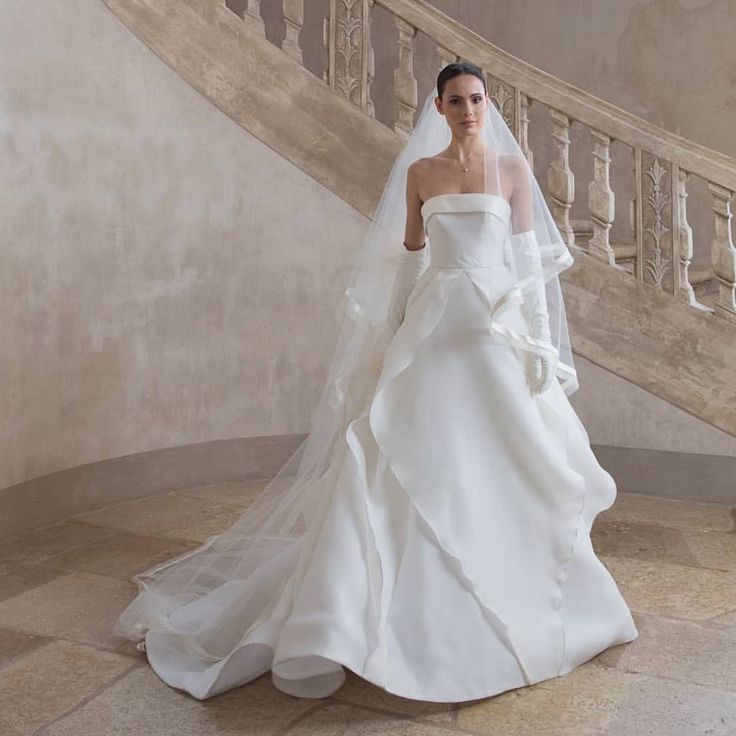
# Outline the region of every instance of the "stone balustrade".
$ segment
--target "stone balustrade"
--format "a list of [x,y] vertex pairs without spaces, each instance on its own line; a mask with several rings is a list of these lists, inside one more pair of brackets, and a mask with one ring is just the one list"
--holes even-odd
[[[372,39],[372,15],[378,8],[393,18],[398,46],[392,92],[396,108],[392,131],[401,138],[410,134],[417,111],[418,81],[414,71],[416,39],[420,33],[434,44],[438,69],[458,59],[468,59],[483,69],[492,99],[533,168],[534,160],[529,140],[529,109],[533,104],[546,107],[550,121],[549,146],[550,158],[546,174],[548,204],[565,242],[669,295],[675,300],[736,323],[736,253],[732,232],[732,205],[736,183],[736,160],[663,129],[568,84],[516,58],[446,16],[422,0],[329,0],[328,17],[322,19],[327,63],[322,80],[367,115],[376,117],[371,88],[375,74],[375,55]],[[612,145],[615,141],[631,160],[630,242],[610,242],[615,218],[615,192],[611,177]],[[586,129],[592,141],[586,208],[589,220],[571,220],[575,194],[575,178],[570,161],[571,128]],[[285,34],[280,47],[295,60],[303,60],[299,39],[304,20],[304,0],[282,0]],[[711,218],[706,228],[714,233],[709,246],[710,266],[690,271],[696,244],[689,221],[697,216]],[[226,5],[262,34],[261,0],[207,0],[216,5]],[[688,212],[688,187],[694,177],[703,180],[711,196],[710,212]]]

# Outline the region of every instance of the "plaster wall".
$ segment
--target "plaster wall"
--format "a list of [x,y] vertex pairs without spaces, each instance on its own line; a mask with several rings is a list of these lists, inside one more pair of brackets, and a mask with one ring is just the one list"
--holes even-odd
[[34,4],[0,3],[0,223],[0,251],[0,329],[4,355],[0,364],[0,487],[80,464],[143,451],[227,438],[307,431],[310,412],[319,397],[337,329],[337,303],[367,219],[234,123],[161,61],[97,0],[40,0]]

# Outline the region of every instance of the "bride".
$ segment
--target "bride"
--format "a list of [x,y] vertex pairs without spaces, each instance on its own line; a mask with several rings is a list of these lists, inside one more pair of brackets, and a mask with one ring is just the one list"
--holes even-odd
[[345,316],[323,393],[305,441],[233,526],[192,551],[133,577],[140,591],[117,620],[116,632],[137,642],[160,679],[204,700],[270,672],[275,686],[294,696],[318,698],[333,694],[345,680],[345,667],[389,692],[412,699],[441,702],[472,700],[563,675],[607,648],[636,639],[638,631],[616,584],[591,547],[590,528],[597,514],[612,505],[617,491],[612,477],[597,463],[584,428],[568,400],[577,383],[558,274],[573,263],[524,156],[489,97],[482,70],[466,62],[445,67],[388,179],[345,292]]

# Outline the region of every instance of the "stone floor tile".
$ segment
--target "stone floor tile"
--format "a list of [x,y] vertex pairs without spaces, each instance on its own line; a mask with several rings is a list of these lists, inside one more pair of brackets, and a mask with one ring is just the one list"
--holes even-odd
[[686,542],[682,530],[653,524],[630,521],[616,521],[603,518],[599,516],[596,520],[591,531],[591,540],[597,555],[603,555],[666,562],[692,566],[698,566],[698,560]]
[[457,731],[451,728],[414,720],[408,717],[394,716],[345,704],[327,703],[301,720],[285,733],[292,736],[457,736]]
[[453,721],[455,706],[451,703],[437,703],[414,700],[391,694],[360,677],[350,670],[345,668],[346,679],[343,685],[331,698],[331,702],[344,703],[372,708],[396,714],[407,715],[439,723],[449,723]]
[[457,714],[457,727],[479,734],[490,736],[598,736],[604,733],[620,704],[627,699],[631,690],[639,680],[639,676],[627,673],[592,662],[587,662],[563,676],[543,681],[528,687],[517,688],[486,699],[460,704]]
[[269,479],[248,479],[226,483],[214,484],[179,490],[179,494],[200,498],[214,503],[231,504],[245,508],[256,497],[269,481]]
[[113,653],[100,651],[87,646],[65,641],[54,641],[33,651],[2,669],[0,679],[0,732],[5,736],[29,736],[49,722],[62,715],[99,690],[117,676],[134,666],[129,658]]
[[685,531],[682,536],[692,555],[696,559],[698,566],[728,571],[736,573],[736,533],[732,532],[698,531]]
[[736,609],[736,574],[703,568],[696,568],[673,564],[615,557],[600,556],[601,560],[611,573],[628,605],[634,611],[657,614],[668,617],[692,620],[705,620]]
[[188,694],[165,684],[147,666],[134,670],[73,712],[57,721],[42,732],[44,736],[217,736],[264,736],[283,733],[286,727],[310,709],[318,706],[314,700],[290,697],[277,690],[266,676],[205,701],[196,700]]
[[646,523],[674,528],[713,531],[733,531],[736,527],[733,507],[689,501],[639,494],[619,492],[613,506],[601,513],[598,518],[602,520]]
[[597,656],[596,661],[621,670],[683,681],[736,693],[736,630],[725,627],[716,627],[709,623],[674,620],[646,614],[637,614],[636,621],[639,635],[637,639],[623,647],[610,648]]
[[78,520],[73,519],[25,534],[0,544],[0,560],[7,559],[30,562],[40,562],[51,556],[72,550],[108,537],[111,533],[110,529],[96,525],[88,524]]
[[0,560],[0,601],[13,597],[25,591],[46,583],[62,574],[58,571],[47,569],[41,566],[13,560]]
[[79,642],[118,649],[127,641],[113,635],[112,628],[119,614],[133,597],[135,589],[133,584],[87,573],[71,573],[55,578],[49,582],[21,593],[0,603],[0,626],[28,633],[72,639]]
[[123,531],[112,530],[112,534],[104,539],[64,553],[50,557],[41,564],[46,567],[67,570],[93,573],[128,581],[134,574],[139,573],[159,563],[179,555],[198,545],[195,541],[177,541],[167,537],[150,537]]
[[13,630],[4,628],[0,628],[0,668],[12,661],[27,654],[37,648],[53,640],[48,637],[24,633]]
[[736,695],[672,680],[647,677],[636,683],[626,701],[620,707],[606,732],[606,736],[733,736],[736,732]]
[[82,515],[76,518],[86,523],[147,536],[162,536],[182,540],[206,541],[210,537],[225,530],[241,516],[242,510],[230,504],[217,504],[203,499],[178,493],[166,494],[126,502]]

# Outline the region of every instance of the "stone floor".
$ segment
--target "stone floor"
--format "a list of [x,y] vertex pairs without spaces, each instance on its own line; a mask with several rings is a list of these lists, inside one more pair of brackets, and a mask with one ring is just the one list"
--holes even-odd
[[131,575],[200,543],[233,521],[263,484],[253,481],[188,489],[104,508],[0,545],[0,735],[44,734],[50,736],[189,736],[271,734],[334,736],[352,734],[547,736],[675,736],[736,735],[736,533],[734,509],[620,493],[613,507],[598,516],[592,534],[596,551],[617,582],[634,615],[641,636],[634,642],[610,649],[565,676],[484,699],[460,704],[424,703],[392,696],[349,673],[346,683],[334,696],[323,700],[298,699],[281,693],[271,684],[270,674],[203,703],[162,683],[147,666],[145,655],[110,633],[114,619],[136,591]]

